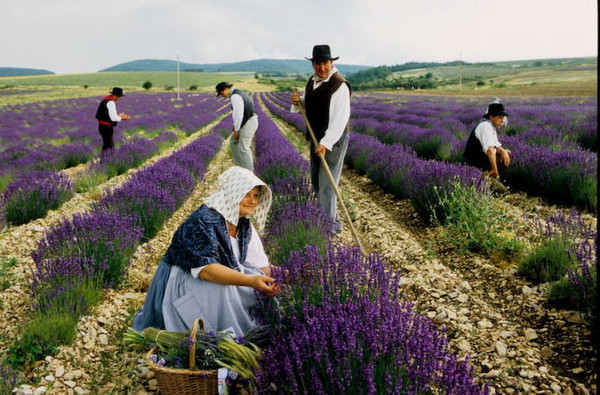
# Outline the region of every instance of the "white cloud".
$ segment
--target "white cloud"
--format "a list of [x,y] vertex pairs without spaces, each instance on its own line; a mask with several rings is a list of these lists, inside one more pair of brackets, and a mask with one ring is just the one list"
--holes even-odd
[[100,2],[81,0],[20,0],[0,3],[0,54],[0,66],[43,68],[59,72],[91,72],[126,61],[149,58],[174,59],[179,55],[182,61],[192,63],[230,62],[262,58],[302,58],[310,55],[313,44],[328,43],[342,63],[375,65],[403,63],[409,61],[447,61],[461,58],[467,61],[487,61],[597,55],[597,4],[590,0],[551,1],[527,0],[419,0],[385,0],[359,1],[309,0],[294,3],[270,0],[223,0],[219,1],[195,0],[107,0]]

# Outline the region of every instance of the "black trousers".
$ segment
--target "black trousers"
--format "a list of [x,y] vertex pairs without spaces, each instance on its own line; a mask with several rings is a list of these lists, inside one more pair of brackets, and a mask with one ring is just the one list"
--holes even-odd
[[109,125],[99,124],[99,132],[103,140],[102,151],[114,148],[114,143],[113,138],[114,130],[113,126]]

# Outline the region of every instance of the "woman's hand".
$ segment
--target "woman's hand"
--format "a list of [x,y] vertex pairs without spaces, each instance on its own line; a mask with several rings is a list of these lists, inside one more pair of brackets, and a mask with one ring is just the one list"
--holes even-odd
[[251,275],[242,273],[220,264],[216,263],[206,266],[200,273],[200,278],[204,280],[210,281],[224,285],[247,286],[262,292],[265,296],[270,297],[275,296],[280,287],[275,284],[275,279],[266,275]]
[[266,297],[274,297],[279,290],[279,286],[276,284],[274,279],[268,276],[262,275],[256,275],[252,277],[252,287],[262,292]]

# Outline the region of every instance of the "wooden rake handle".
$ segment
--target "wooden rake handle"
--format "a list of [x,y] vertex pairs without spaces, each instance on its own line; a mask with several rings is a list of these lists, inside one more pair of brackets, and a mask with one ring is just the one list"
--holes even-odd
[[[354,227],[348,211],[343,200],[340,192],[332,175],[323,153],[316,154],[320,157],[323,166],[338,200],[343,210],[346,219],[350,227],[354,240],[360,251],[361,255],[365,256],[369,255],[363,246],[359,237]],[[298,106],[305,122],[308,131],[314,144],[315,148],[319,146],[311,126],[307,118],[304,106],[300,101]]]

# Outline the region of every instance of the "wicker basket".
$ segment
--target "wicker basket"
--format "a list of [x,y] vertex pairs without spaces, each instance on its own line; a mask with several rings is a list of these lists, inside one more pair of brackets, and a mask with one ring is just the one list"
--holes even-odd
[[[158,366],[151,360],[151,355],[155,353],[157,347],[153,347],[146,355],[146,361],[149,367],[155,374],[161,394],[168,395],[182,395],[189,394],[212,395],[218,393],[217,387],[218,375],[217,370],[194,370],[195,364],[195,347],[190,347],[189,360],[189,369],[177,369]],[[203,322],[199,319],[195,319],[190,336],[195,341],[198,328],[203,329]]]

